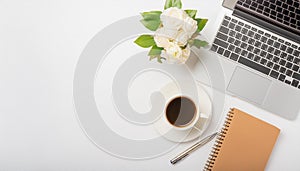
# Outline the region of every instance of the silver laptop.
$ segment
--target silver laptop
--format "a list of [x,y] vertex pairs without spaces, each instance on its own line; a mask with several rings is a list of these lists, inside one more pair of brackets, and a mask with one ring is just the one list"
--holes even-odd
[[220,59],[226,79],[226,90],[228,94],[236,96],[264,109],[287,119],[292,120],[296,118],[300,111],[300,18],[300,6],[298,0],[225,0],[224,4],[229,8],[233,9],[232,15],[225,15],[220,24],[219,29],[215,37],[210,50]]

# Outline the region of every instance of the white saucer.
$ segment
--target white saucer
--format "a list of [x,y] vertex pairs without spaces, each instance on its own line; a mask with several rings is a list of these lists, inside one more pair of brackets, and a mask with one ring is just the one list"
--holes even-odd
[[[202,87],[198,84],[197,83],[198,92],[198,96],[200,104],[199,105],[199,112],[201,113],[200,118],[196,124],[195,123],[195,127],[198,129],[193,128],[190,130],[184,131],[171,128],[167,124],[162,114],[160,119],[156,122],[154,124],[155,129],[159,132],[158,133],[167,139],[174,142],[187,142],[195,139],[202,135],[203,132],[205,131],[209,124],[211,119],[212,109],[212,103],[209,96]],[[175,82],[170,82],[161,89],[161,93],[166,97],[166,99],[172,95],[177,93],[181,93]]]

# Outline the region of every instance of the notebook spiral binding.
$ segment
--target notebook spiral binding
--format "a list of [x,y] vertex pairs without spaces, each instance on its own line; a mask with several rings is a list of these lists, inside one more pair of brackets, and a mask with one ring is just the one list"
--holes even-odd
[[233,111],[234,109],[231,108],[227,115],[223,126],[220,132],[217,137],[214,145],[207,161],[204,168],[204,171],[211,171],[213,167],[215,161],[222,145],[224,139],[228,131],[228,129],[230,125],[234,114]]

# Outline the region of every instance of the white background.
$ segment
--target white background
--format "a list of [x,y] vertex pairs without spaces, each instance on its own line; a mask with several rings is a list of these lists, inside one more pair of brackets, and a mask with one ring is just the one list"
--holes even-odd
[[[74,70],[81,52],[90,39],[99,31],[106,26],[122,18],[136,15],[143,11],[154,10],[160,10],[164,5],[164,0],[111,0],[107,1],[99,0],[65,0],[61,1],[57,0],[0,0],[0,170],[31,170],[134,170],[202,170],[204,164],[213,142],[198,150],[182,162],[175,166],[170,165],[168,160],[192,143],[184,144],[165,155],[154,159],[142,161],[134,161],[121,159],[111,156],[97,148],[85,135],[81,129],[74,110],[72,96],[72,85]],[[252,105],[232,97],[227,97],[224,111],[231,107],[237,107],[257,117],[275,125],[281,129],[281,133],[268,163],[266,170],[300,170],[299,160],[300,156],[300,121],[299,117],[293,121],[289,121],[262,110]],[[221,0],[184,0],[184,8],[198,9],[200,16],[213,20],[217,13],[222,11]],[[217,30],[205,30],[205,32],[214,32]]]

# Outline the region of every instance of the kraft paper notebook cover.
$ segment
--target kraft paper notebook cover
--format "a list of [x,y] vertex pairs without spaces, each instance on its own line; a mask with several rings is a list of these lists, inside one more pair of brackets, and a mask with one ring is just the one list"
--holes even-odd
[[237,109],[231,109],[227,116],[226,120],[220,134],[218,136],[204,170],[223,171],[262,171],[264,170],[270,155],[278,137],[280,130],[274,126],[263,121]]

